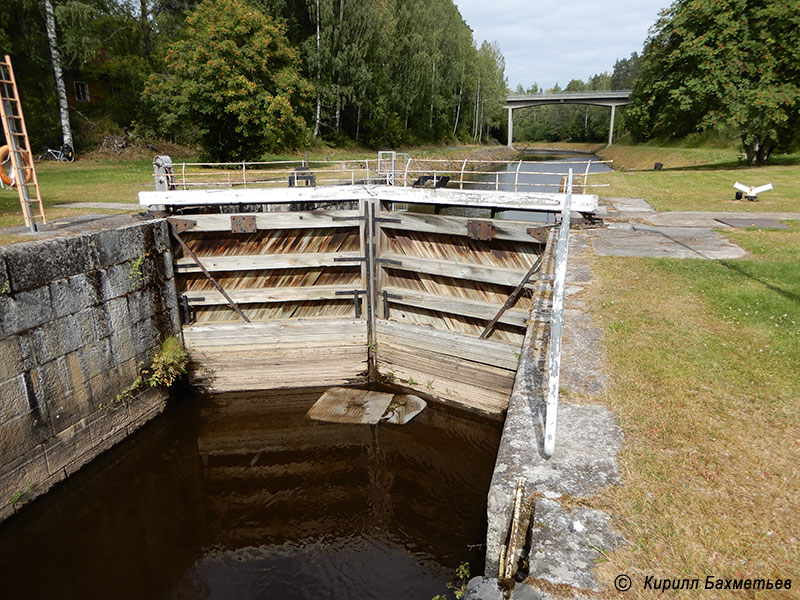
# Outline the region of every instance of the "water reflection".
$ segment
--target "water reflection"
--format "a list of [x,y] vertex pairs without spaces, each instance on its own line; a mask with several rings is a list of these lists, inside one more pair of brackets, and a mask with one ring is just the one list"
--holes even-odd
[[475,572],[482,571],[482,549],[470,547],[482,543],[485,531],[485,503],[501,426],[432,405],[407,426],[367,426],[330,424],[308,421],[303,416],[322,390],[247,396],[225,396],[184,402],[0,528],[0,584],[5,596],[77,598],[294,598],[429,598],[443,591],[459,563],[469,559]]

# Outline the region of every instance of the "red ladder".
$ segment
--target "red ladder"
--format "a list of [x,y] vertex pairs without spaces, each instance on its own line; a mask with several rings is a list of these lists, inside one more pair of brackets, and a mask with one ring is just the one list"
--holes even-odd
[[46,223],[34,162],[10,57],[6,54],[0,64],[0,114],[12,164],[13,181],[18,191],[25,224],[33,233],[38,230],[32,207],[37,204],[42,225]]

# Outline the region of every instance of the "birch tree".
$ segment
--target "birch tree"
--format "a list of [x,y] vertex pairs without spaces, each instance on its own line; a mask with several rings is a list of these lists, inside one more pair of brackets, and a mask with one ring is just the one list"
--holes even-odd
[[72,132],[70,124],[69,117],[66,89],[63,76],[61,58],[57,40],[55,16],[52,1],[50,0],[43,0],[45,11],[45,22],[54,78],[59,102],[59,109],[62,133],[63,145],[74,148]]

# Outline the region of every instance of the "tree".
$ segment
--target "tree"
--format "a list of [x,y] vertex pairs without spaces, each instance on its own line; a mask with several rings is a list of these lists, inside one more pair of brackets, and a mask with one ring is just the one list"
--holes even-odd
[[610,89],[615,90],[622,90],[631,89],[634,81],[638,78],[641,65],[641,58],[637,52],[633,52],[628,59],[619,59],[615,62],[610,81]]
[[50,49],[53,73],[59,101],[59,106],[63,145],[74,148],[71,126],[70,125],[66,91],[62,70],[60,53],[56,36],[56,26],[54,10],[51,0],[44,0],[46,31]]
[[253,159],[268,151],[299,147],[307,142],[310,133],[302,115],[308,111],[307,100],[312,92],[311,85],[299,74],[300,54],[287,43],[284,26],[240,0],[204,0],[188,18],[184,39],[172,43],[167,50],[165,76],[152,75],[143,96],[153,104],[159,115],[159,124],[167,132],[177,132],[188,125],[195,128],[205,152],[214,159],[223,160]]
[[776,149],[788,150],[797,133],[792,130],[800,116],[800,13],[794,0],[679,0],[662,13],[649,35],[642,58],[640,78],[636,81],[628,116],[632,131],[637,140],[660,136],[679,137],[694,131],[731,127],[740,135],[749,163],[766,163]]

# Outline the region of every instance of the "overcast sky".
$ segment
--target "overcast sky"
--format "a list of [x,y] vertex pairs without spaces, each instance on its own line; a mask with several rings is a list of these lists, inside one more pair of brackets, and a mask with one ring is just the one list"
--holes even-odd
[[527,89],[534,82],[546,90],[558,82],[562,88],[572,79],[586,80],[592,75],[606,71],[610,73],[616,60],[620,58],[628,58],[633,51],[640,53],[649,28],[656,20],[659,10],[670,5],[670,0],[454,0],[467,24],[472,28],[477,43],[497,41],[505,58],[508,83],[513,90],[520,83]]

